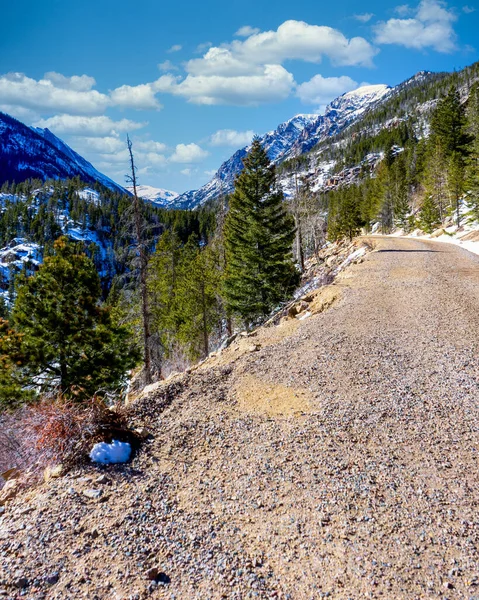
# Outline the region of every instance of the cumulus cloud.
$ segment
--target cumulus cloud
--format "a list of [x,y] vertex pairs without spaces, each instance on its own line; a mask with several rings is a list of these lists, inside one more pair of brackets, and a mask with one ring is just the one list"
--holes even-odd
[[358,21],[365,23],[369,22],[374,15],[373,13],[365,13],[363,14],[358,14],[354,15],[354,18]]
[[379,44],[395,44],[417,49],[431,48],[439,52],[449,53],[456,49],[456,35],[453,28],[453,24],[457,18],[453,12],[447,9],[446,4],[440,0],[422,0],[416,10],[413,18],[403,19],[394,18],[376,25],[374,29],[376,36],[375,41]]
[[345,92],[353,90],[358,87],[358,83],[348,76],[332,77],[323,77],[318,74],[308,81],[298,86],[296,93],[303,103],[308,104],[314,104],[319,107],[323,107],[332,100]]
[[8,73],[0,76],[0,105],[11,105],[25,109],[33,110],[38,113],[59,112],[71,114],[80,114],[89,115],[102,113],[111,103],[111,99],[106,95],[90,88],[96,83],[93,78],[83,75],[68,78],[56,73],[47,73],[45,77],[38,81],[29,77],[22,73]]
[[59,88],[80,91],[90,91],[96,83],[95,78],[85,75],[68,77],[56,72],[46,72],[43,79],[49,81],[55,86]]
[[135,141],[135,150],[145,151],[158,153],[160,152],[164,152],[167,148],[166,144],[159,142],[151,140],[145,141]]
[[355,65],[370,66],[373,58],[377,51],[368,41],[361,37],[347,38],[338,30],[325,26],[311,25],[303,21],[289,20],[281,24],[276,31],[265,31],[254,34],[243,41],[235,40],[229,46],[232,53],[239,59],[253,64],[257,63],[268,64],[280,64],[286,60],[302,60],[308,62],[319,63],[325,55],[336,65]]
[[256,73],[232,76],[220,75],[201,75],[197,76],[189,75],[184,79],[180,81],[175,78],[165,76],[156,82],[156,89],[176,95],[185,97],[189,102],[207,105],[223,104],[240,105],[256,105],[262,103],[279,101],[288,97],[295,85],[293,75],[279,65],[266,65],[257,69]]
[[120,133],[136,130],[145,126],[148,123],[141,123],[125,119],[118,121],[114,121],[106,116],[95,116],[91,117],[76,115],[67,115],[63,114],[54,116],[46,119],[40,119],[33,124],[37,127],[47,128],[59,135],[96,136],[115,136]]
[[124,151],[126,142],[116,137],[109,136],[101,137],[74,136],[70,142],[76,149],[80,149],[84,152],[89,152],[87,151],[103,154],[115,154]]
[[250,25],[246,25],[241,27],[236,31],[235,36],[242,37],[248,37],[252,35],[256,34],[260,32],[259,28],[248,26]]
[[179,144],[176,146],[174,154],[170,157],[170,161],[174,163],[193,163],[200,162],[208,156],[208,152],[202,149],[201,147],[194,143],[188,144]]
[[251,130],[241,132],[230,129],[223,129],[216,132],[211,136],[210,140],[211,146],[227,146],[236,147],[248,145],[251,141],[255,133]]
[[182,50],[182,45],[178,44],[174,44],[176,45],[172,45],[167,51],[169,53],[174,53]]
[[124,85],[112,91],[110,95],[114,105],[125,108],[142,109],[144,110],[151,109],[160,110],[162,107],[155,95],[156,91],[153,84],[148,83],[134,86]]
[[325,56],[335,65],[370,66],[377,51],[368,41],[361,37],[348,38],[339,31],[330,27],[314,25],[301,21],[289,20],[281,24],[276,30],[260,31],[250,26],[243,26],[235,34],[244,40],[237,39],[223,45],[210,47],[202,57],[189,60],[184,65],[187,75],[183,78],[173,77],[171,73],[162,77],[151,85],[156,91],[184,97],[190,102],[201,104],[255,105],[283,100],[291,95],[296,85],[292,74],[283,65],[284,61],[299,60],[319,64]]

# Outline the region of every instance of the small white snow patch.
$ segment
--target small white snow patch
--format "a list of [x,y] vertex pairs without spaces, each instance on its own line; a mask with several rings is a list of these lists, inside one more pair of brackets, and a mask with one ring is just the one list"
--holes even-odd
[[111,444],[104,442],[95,444],[90,454],[92,462],[104,464],[124,463],[128,461],[131,455],[131,445],[126,442],[120,442],[114,439]]

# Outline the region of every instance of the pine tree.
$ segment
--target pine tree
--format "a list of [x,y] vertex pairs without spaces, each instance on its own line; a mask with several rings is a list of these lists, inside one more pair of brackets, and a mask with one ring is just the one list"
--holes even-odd
[[356,185],[351,187],[342,188],[334,193],[330,197],[328,223],[328,236],[334,240],[346,237],[351,240],[359,234],[364,223],[361,213],[361,202],[362,198]]
[[432,233],[433,230],[436,229],[441,222],[440,213],[434,200],[431,195],[427,195],[424,199],[420,209],[419,215],[419,219],[421,227],[426,233]]
[[439,101],[437,106],[431,117],[431,142],[443,156],[445,160],[447,180],[447,188],[450,200],[450,206],[456,215],[456,225],[460,226],[460,204],[464,189],[464,163],[470,138],[466,129],[466,116],[464,106],[461,104],[459,94],[455,88],[451,87],[449,93]]
[[244,169],[235,182],[235,190],[230,199],[229,211],[225,225],[225,237],[227,264],[224,285],[224,292],[229,313],[239,315],[248,326],[259,317],[267,315],[273,307],[287,298],[299,280],[292,258],[292,245],[295,233],[293,218],[286,212],[283,202],[283,194],[276,188],[275,169],[257,137],[253,143],[250,151],[244,160]]
[[186,354],[193,360],[207,356],[210,350],[210,335],[218,325],[220,320],[219,287],[221,276],[219,268],[219,258],[213,247],[209,246],[200,249],[195,239],[191,238],[185,246],[183,250],[179,267],[179,274],[176,301],[176,307],[180,320],[177,335],[177,339],[181,346],[186,349]]
[[470,195],[470,199],[475,217],[479,220],[479,83],[475,83],[472,87],[470,92],[467,116],[467,124],[471,140],[468,148],[469,152],[467,159],[466,174],[467,189]]
[[15,408],[25,401],[32,397],[32,392],[28,390],[27,381],[24,376],[25,356],[22,347],[23,336],[14,330],[9,324],[7,320],[0,318],[0,413],[5,410]]
[[149,263],[148,287],[151,299],[151,307],[153,328],[159,338],[162,349],[166,356],[170,355],[174,346],[180,322],[177,306],[177,300],[179,272],[179,267],[182,251],[180,239],[174,231],[166,230],[159,239],[156,250]]
[[100,279],[91,260],[66,238],[62,237],[55,242],[53,255],[46,258],[36,274],[30,277],[22,276],[12,314],[13,327],[22,337],[22,351],[25,357],[24,371],[31,384],[35,381],[42,391],[50,391],[57,388],[65,395],[82,399],[103,391],[113,389],[120,384],[127,370],[136,364],[139,355],[128,344],[129,330],[112,322],[110,309],[100,304],[101,292]]

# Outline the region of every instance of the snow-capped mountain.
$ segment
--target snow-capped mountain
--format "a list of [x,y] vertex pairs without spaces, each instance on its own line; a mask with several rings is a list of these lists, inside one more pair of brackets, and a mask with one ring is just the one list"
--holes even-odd
[[127,193],[125,189],[98,171],[87,161],[47,129],[29,127],[5,113],[0,113],[0,185],[7,181],[13,181],[20,182],[30,178],[47,179],[64,179],[78,176],[86,183],[92,184],[97,182],[112,190],[122,193]]
[[[137,185],[137,196],[158,206],[168,208],[174,203],[179,194],[176,192],[146,185]],[[131,186],[126,188],[128,191],[133,192],[133,188]]]
[[[323,115],[298,115],[278,126],[275,130],[263,135],[260,139],[270,158],[274,163],[278,164],[289,158],[300,155],[308,151],[321,141],[340,132],[346,127],[358,119],[368,110],[389,95],[394,88],[381,84],[361,87],[354,91],[343,94],[328,105]],[[249,150],[250,145],[239,150],[221,166],[211,181],[198,190],[190,191],[180,195],[171,205],[172,208],[190,209],[203,204],[209,200],[216,198],[233,190],[235,178],[242,169],[242,160]]]

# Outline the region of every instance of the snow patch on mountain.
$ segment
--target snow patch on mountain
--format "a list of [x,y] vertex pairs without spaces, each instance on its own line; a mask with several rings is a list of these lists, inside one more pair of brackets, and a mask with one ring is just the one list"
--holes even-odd
[[[299,114],[281,124],[274,130],[267,133],[259,139],[273,163],[278,164],[288,159],[297,157],[309,151],[321,141],[338,133],[362,116],[365,112],[387,97],[395,89],[383,84],[363,86],[354,91],[348,92],[335,99],[327,106],[323,115],[313,114]],[[201,205],[208,201],[232,192],[236,176],[240,173],[243,167],[242,161],[251,147],[250,145],[239,150],[221,166],[211,181],[198,190],[190,191],[180,195],[170,204],[171,208],[191,209]],[[291,190],[291,182],[284,182],[283,188],[287,191]]]
[[[161,207],[170,207],[180,195],[176,192],[154,187],[147,185],[137,185],[137,196]],[[133,187],[131,186],[126,188],[129,192],[133,193]]]
[[48,129],[29,127],[11,116],[0,112],[0,185],[7,181],[20,182],[30,178],[49,179],[64,179],[78,177],[86,183],[90,184],[98,183],[114,191],[124,194],[129,194],[125,189],[103,174],[98,171],[87,161]]

